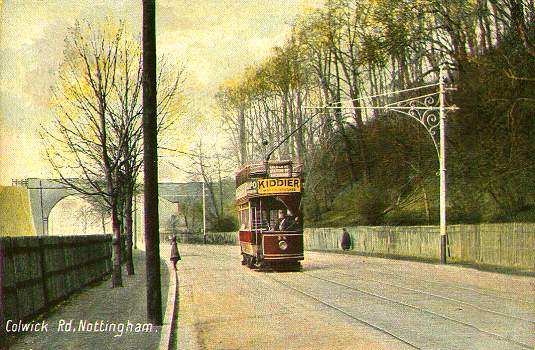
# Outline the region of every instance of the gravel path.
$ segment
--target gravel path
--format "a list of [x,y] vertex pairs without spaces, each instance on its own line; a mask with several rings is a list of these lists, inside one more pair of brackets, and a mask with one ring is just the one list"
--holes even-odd
[[[161,327],[151,327],[147,325],[146,314],[145,263],[143,251],[136,250],[134,259],[136,275],[128,276],[123,266],[123,288],[111,288],[111,278],[95,286],[78,293],[63,303],[57,306],[44,320],[48,325],[48,331],[31,333],[20,336],[9,350],[50,350],[73,349],[77,350],[134,349],[141,349],[146,350],[157,349],[160,339]],[[165,310],[169,277],[168,270],[163,260],[161,261],[163,310]],[[162,247],[162,259],[168,259],[167,249]],[[73,320],[71,332],[67,331],[69,320]],[[138,325],[145,324],[144,328],[135,329]],[[63,332],[57,329],[64,323]],[[120,327],[124,327],[122,333]]]

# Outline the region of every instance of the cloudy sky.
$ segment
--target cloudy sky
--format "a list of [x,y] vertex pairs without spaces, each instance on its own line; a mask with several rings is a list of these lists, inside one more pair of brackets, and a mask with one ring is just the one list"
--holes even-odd
[[[9,185],[12,178],[51,177],[51,172],[42,157],[42,147],[38,134],[40,126],[52,120],[52,113],[49,104],[51,87],[55,82],[57,69],[63,58],[64,39],[68,28],[78,19],[97,21],[105,17],[125,20],[128,30],[133,33],[139,33],[141,26],[141,0],[0,0],[0,185]],[[191,96],[195,98],[194,105],[199,109],[209,108],[210,98],[221,82],[239,73],[247,66],[267,56],[271,47],[282,44],[293,19],[306,8],[317,5],[321,0],[157,0],[157,48],[160,54],[185,63],[188,71]],[[172,176],[161,168],[166,177]]]

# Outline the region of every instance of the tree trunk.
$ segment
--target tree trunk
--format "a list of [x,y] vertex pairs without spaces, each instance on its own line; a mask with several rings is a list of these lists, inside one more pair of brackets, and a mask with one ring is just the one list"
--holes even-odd
[[[343,120],[342,110],[337,107],[334,111],[335,121],[338,127],[340,133],[344,142],[344,151],[348,164],[352,180],[355,182],[357,181],[358,177],[355,164],[352,153],[353,151],[353,144],[346,132]],[[336,91],[333,95],[335,96],[335,101],[336,106],[340,106],[341,96],[341,85],[338,64],[336,64]]]
[[103,230],[103,233],[106,234],[105,216],[105,215],[103,212],[101,215],[101,222]]
[[127,275],[134,275],[134,268],[132,252],[133,242],[133,223],[132,212],[133,192],[131,186],[128,186],[125,198],[125,219],[126,247],[126,253]]
[[245,116],[244,107],[240,107],[238,119],[239,129],[239,136],[240,158],[240,165],[242,166],[246,164],[247,160],[247,142],[246,133]]
[[514,26],[526,50],[531,56],[535,57],[535,44],[531,42],[528,33],[528,29],[526,28],[522,1],[518,0],[510,0],[511,6],[511,18]]
[[119,219],[117,201],[116,199],[112,199],[112,203],[111,207],[112,217],[113,239],[113,258],[112,281],[112,288],[123,286],[122,282],[121,261],[121,236],[120,223]]
[[302,125],[303,121],[302,110],[302,105],[301,90],[298,86],[297,93],[297,106],[296,110],[297,116],[297,126],[298,130],[296,136],[296,163],[299,164],[302,162],[302,156],[303,134],[303,130]]
[[431,223],[431,219],[429,202],[426,189],[424,183],[420,184],[423,195],[424,203],[427,223],[429,226]]

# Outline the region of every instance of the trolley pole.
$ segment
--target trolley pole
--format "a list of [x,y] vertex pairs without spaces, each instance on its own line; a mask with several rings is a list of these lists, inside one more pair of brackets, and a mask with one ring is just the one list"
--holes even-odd
[[203,243],[206,244],[206,213],[205,194],[205,183],[203,180],[202,187],[202,199],[203,217]]
[[441,66],[439,76],[439,118],[440,140],[439,164],[440,180],[440,259],[442,264],[446,264],[447,260],[446,256],[447,250],[447,232],[446,209],[446,133],[445,100],[445,88],[444,83],[445,77],[443,65]]

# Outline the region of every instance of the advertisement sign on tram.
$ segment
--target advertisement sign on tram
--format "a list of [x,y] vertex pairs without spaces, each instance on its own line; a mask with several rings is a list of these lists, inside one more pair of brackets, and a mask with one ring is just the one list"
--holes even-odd
[[284,193],[296,192],[300,192],[301,188],[301,178],[276,178],[274,179],[258,179],[257,189],[259,194]]
[[240,199],[244,198],[248,195],[253,195],[257,194],[261,195],[265,194],[288,193],[295,193],[301,192],[301,178],[271,178],[269,179],[257,179],[248,181],[236,188],[236,199]]

